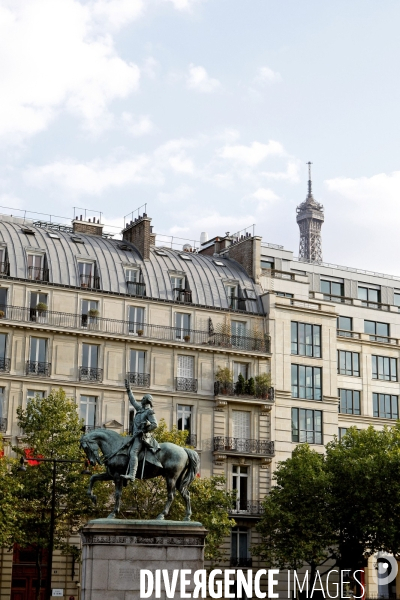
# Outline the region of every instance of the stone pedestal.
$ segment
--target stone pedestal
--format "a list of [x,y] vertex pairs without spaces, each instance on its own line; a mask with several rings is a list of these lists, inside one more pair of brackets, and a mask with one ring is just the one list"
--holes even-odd
[[[196,570],[204,568],[204,542],[207,532],[199,522],[118,520],[99,519],[87,522],[82,533],[83,554],[81,600],[140,600],[140,569],[150,570],[156,580],[156,570],[167,569],[171,580],[173,570],[191,569],[192,573]],[[174,598],[180,599],[179,577]],[[163,582],[161,588],[161,599],[166,599]],[[187,587],[187,591],[194,589],[192,585]],[[156,598],[155,590],[151,597]]]

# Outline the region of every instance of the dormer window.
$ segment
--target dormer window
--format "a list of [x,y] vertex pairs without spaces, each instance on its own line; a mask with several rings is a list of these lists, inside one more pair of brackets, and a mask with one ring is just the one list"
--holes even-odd
[[95,289],[99,289],[99,277],[95,273],[95,264],[92,262],[78,262],[79,282],[80,287],[84,288]]
[[42,254],[28,254],[28,279],[38,281],[48,281],[48,269],[45,268],[45,256]]
[[231,309],[238,309],[239,300],[238,293],[238,287],[239,286],[230,284],[226,286],[226,290],[228,302],[228,307]]
[[6,247],[1,247],[0,245],[0,274],[7,275],[9,274],[9,263],[7,259],[6,252]]
[[174,300],[180,302],[192,302],[192,293],[188,288],[185,276],[181,275],[177,276],[173,275],[171,277],[171,282]]
[[145,288],[145,284],[142,280],[142,274],[140,268],[126,268],[125,271],[125,275],[128,292],[128,294],[139,296],[145,296],[146,291]]
[[27,235],[35,235],[35,231],[34,231],[27,227],[23,227],[22,226],[21,231]]

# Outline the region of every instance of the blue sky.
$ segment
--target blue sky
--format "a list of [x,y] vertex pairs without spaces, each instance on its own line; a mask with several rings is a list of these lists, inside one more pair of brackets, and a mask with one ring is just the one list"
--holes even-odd
[[346,2],[243,0],[0,0],[0,65],[2,76],[0,100],[0,205],[72,217],[74,206],[101,211],[109,225],[122,226],[124,216],[145,202],[156,232],[198,240],[202,230],[212,235],[237,231],[256,222],[256,231],[266,241],[281,244],[297,253],[299,237],[295,209],[306,196],[308,159],[313,162],[313,196],[324,205],[323,246],[324,261],[400,274],[398,255],[400,216],[399,116],[400,6],[398,0]]

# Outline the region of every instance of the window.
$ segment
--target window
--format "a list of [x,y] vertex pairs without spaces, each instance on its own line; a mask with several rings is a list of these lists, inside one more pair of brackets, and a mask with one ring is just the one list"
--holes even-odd
[[7,289],[2,287],[0,289],[0,310],[2,310],[5,314],[6,317],[7,309]]
[[227,285],[226,288],[227,297],[228,301],[228,307],[231,309],[238,309],[238,286],[236,285]]
[[171,276],[171,282],[173,293],[173,297],[175,301],[186,302],[192,302],[191,294],[190,290],[185,288],[186,278],[183,276]]
[[55,239],[60,239],[60,236],[57,234],[50,232],[49,231],[48,235],[50,238]]
[[339,392],[340,399],[339,412],[343,414],[352,414],[359,415],[361,414],[360,407],[360,392],[355,390],[340,389]]
[[180,258],[187,261],[192,261],[192,258],[186,254],[179,254]]
[[126,281],[129,282],[138,282],[140,277],[140,271],[137,269],[126,269],[125,271]]
[[28,257],[28,279],[34,280],[43,281],[47,280],[47,275],[46,277],[47,272],[44,268],[44,256],[36,254],[28,254],[27,259]]
[[191,330],[190,332],[191,319],[191,315],[186,313],[180,313],[176,312],[175,315],[175,338],[183,341],[186,336],[190,338]]
[[50,365],[47,361],[47,338],[30,337],[30,345],[29,360],[27,361],[26,374],[33,375],[46,376],[50,375]]
[[9,264],[6,258],[6,247],[0,247],[0,273],[8,275],[9,273]]
[[232,465],[232,488],[236,493],[236,502],[235,511],[240,511],[247,512],[248,508],[248,489],[249,471],[248,467],[244,466],[240,466]]
[[320,358],[321,356],[321,326],[295,322],[291,322],[291,353],[295,355],[302,355]]
[[97,397],[91,396],[82,395],[80,398],[80,418],[83,419],[85,428],[88,432],[96,427],[96,415]]
[[79,282],[82,288],[98,288],[98,278],[94,276],[95,267],[93,263],[85,262],[78,262]]
[[235,410],[232,414],[233,418],[233,437],[242,440],[249,440],[251,436],[250,435],[250,412],[246,411],[239,411]]
[[246,287],[243,291],[244,297],[250,300],[257,300],[257,295],[255,291],[247,288]]
[[249,546],[249,530],[245,527],[237,527],[232,528],[231,535],[231,560],[230,562],[231,566],[245,567],[251,566],[251,562]]
[[173,290],[177,290],[184,289],[184,283],[185,277],[171,276],[171,282]]
[[189,379],[193,379],[194,375],[194,357],[190,356],[180,355],[178,356],[177,375],[179,377]]
[[83,244],[85,243],[82,238],[81,238],[77,236],[71,236],[71,240],[76,243]]
[[28,404],[31,400],[37,398],[38,396],[40,400],[41,399],[45,398],[45,391],[40,390],[36,390],[28,389],[27,392],[27,402]]
[[397,381],[397,359],[388,357],[372,355],[372,378],[377,379],[391,381]]
[[264,269],[274,269],[274,261],[271,257],[271,259],[261,260],[261,268]]
[[400,291],[395,291],[394,294],[394,305],[398,307],[400,307]]
[[294,296],[293,294],[284,292],[280,292],[276,291],[276,296],[281,297],[289,298],[293,298]]
[[[390,336],[389,329],[389,324],[385,323],[376,322],[367,320],[364,320],[364,332],[370,335],[370,339],[373,341],[379,341],[388,342],[387,338]],[[378,337],[383,336],[385,337]]]
[[187,405],[182,405],[178,404],[177,407],[177,427],[179,431],[187,431],[189,436],[191,435],[192,431],[192,407]]
[[340,316],[337,319],[337,325],[338,335],[341,337],[352,337],[352,332],[351,334],[353,327],[352,318],[348,317]]
[[94,381],[101,382],[103,373],[102,369],[98,368],[99,349],[98,345],[82,343],[82,365],[80,368],[80,380],[89,381]]
[[81,309],[81,324],[83,328],[92,328],[98,325],[98,318],[99,314],[98,305],[98,301],[92,300],[82,300]]
[[373,393],[373,413],[374,417],[378,417],[392,419],[398,419],[398,396],[386,394]]
[[47,321],[47,310],[48,302],[48,298],[47,294],[42,293],[38,292],[31,292],[30,297],[30,320],[33,321],[44,323]]
[[325,295],[344,296],[344,283],[321,279],[320,282],[320,291]]
[[215,260],[213,261],[215,265],[222,267],[226,267],[226,264],[221,261]]
[[367,306],[374,307],[374,303],[381,303],[381,293],[379,288],[368,287],[358,285],[358,299],[362,301],[362,305]]
[[323,444],[322,416],[322,411],[305,409],[292,408],[292,441],[295,442],[315,444]]
[[7,429],[7,421],[4,416],[5,414],[5,389],[4,387],[0,387],[0,433],[5,433]]
[[240,374],[241,374],[246,381],[248,378],[248,368],[249,364],[247,363],[235,362],[234,361],[233,366],[234,382],[237,382]]
[[143,307],[131,306],[129,308],[129,333],[135,335],[141,336],[144,332],[144,326],[145,310]]
[[360,366],[359,353],[352,352],[346,351],[338,350],[338,359],[337,357],[338,365],[338,374],[344,375],[355,376],[360,377]]
[[1,333],[0,334],[0,372],[8,372],[10,368],[9,360],[6,358],[7,348],[7,334]]
[[312,367],[292,364],[291,368],[292,388],[292,397],[295,398],[319,400],[322,400],[322,369],[319,367]]
[[[231,324],[231,334],[233,338],[237,338],[237,339],[241,338],[246,337],[247,331],[246,322],[236,321],[232,321]],[[235,339],[231,340],[234,344],[235,340]]]
[[146,356],[146,352],[144,351],[130,349],[130,373],[145,374]]
[[158,249],[154,251],[156,252],[155,253],[160,256],[167,256],[167,253],[165,251]]
[[338,433],[339,441],[343,438],[344,434],[345,436],[349,428],[340,427],[339,426]]
[[145,295],[145,284],[141,280],[141,273],[140,269],[125,269],[125,274],[128,291],[129,294],[136,295],[141,295],[141,296]]

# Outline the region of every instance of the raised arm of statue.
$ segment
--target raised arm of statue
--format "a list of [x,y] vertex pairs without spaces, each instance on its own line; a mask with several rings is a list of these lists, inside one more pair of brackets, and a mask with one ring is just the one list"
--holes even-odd
[[125,384],[128,395],[129,400],[131,405],[135,408],[136,411],[140,410],[142,408],[140,403],[137,402],[134,397],[131,389],[130,384],[128,380],[125,380]]

